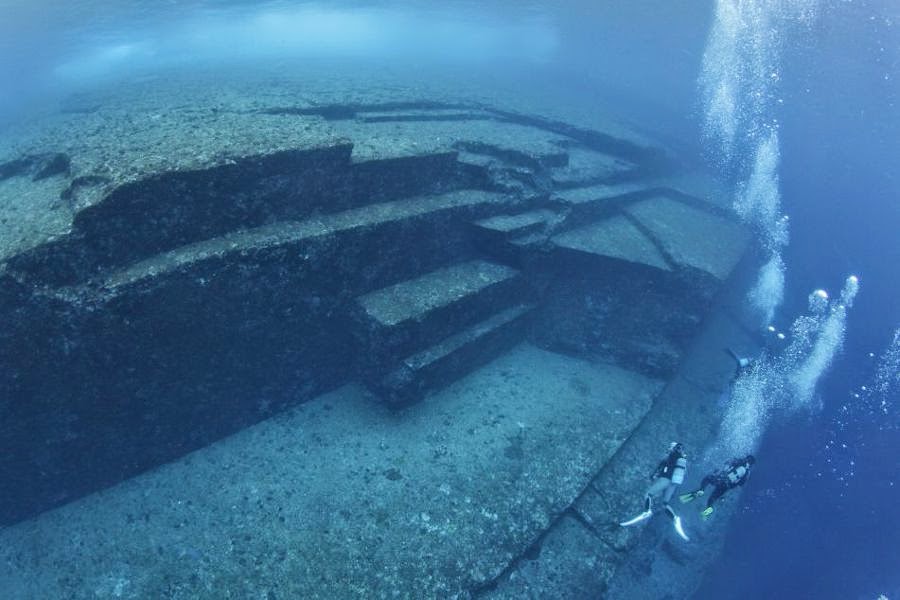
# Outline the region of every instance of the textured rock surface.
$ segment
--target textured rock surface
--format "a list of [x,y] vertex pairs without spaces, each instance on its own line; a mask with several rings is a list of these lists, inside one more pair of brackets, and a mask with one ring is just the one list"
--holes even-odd
[[384,289],[375,291],[360,297],[358,301],[367,315],[383,327],[393,327],[401,324],[424,319],[425,315],[479,293],[493,286],[500,285],[511,280],[517,276],[517,271],[508,267],[479,260],[475,260],[450,266],[424,275],[414,280],[399,283]]
[[16,597],[124,598],[301,597],[307,598],[392,597],[415,598],[467,595],[491,582],[567,507],[644,416],[662,383],[614,367],[587,364],[525,345],[405,412],[393,413],[373,402],[357,387],[345,387],[130,482],[0,532],[0,587]]
[[701,270],[719,279],[725,279],[730,275],[743,254],[748,236],[741,226],[734,222],[669,198],[662,197],[643,200],[629,207],[626,211],[645,227],[675,264]]
[[553,242],[558,246],[595,255],[608,257],[646,265],[663,270],[671,270],[665,259],[650,239],[646,236],[633,224],[624,217],[617,216],[604,221],[572,230],[554,237]]

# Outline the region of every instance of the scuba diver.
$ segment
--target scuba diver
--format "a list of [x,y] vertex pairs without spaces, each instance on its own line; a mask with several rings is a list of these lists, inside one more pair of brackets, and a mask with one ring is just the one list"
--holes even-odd
[[650,518],[653,514],[652,503],[654,497],[661,496],[666,513],[673,522],[676,533],[684,540],[690,541],[685,532],[680,518],[670,506],[669,502],[678,486],[683,482],[687,465],[687,459],[681,443],[673,442],[670,446],[668,454],[659,464],[651,477],[652,482],[645,495],[645,511],[632,519],[619,523],[624,527],[634,525]]
[[712,486],[713,490],[708,499],[705,507],[701,512],[701,516],[705,521],[714,511],[713,504],[728,491],[745,483],[749,477],[751,469],[755,462],[755,457],[749,454],[745,457],[731,460],[724,469],[713,473],[704,477],[699,488],[693,492],[679,496],[681,502],[687,503],[705,495],[705,488]]
[[735,373],[731,381],[734,382],[754,364],[754,360],[750,358],[740,356],[731,349],[726,347],[725,350],[735,361],[736,365]]

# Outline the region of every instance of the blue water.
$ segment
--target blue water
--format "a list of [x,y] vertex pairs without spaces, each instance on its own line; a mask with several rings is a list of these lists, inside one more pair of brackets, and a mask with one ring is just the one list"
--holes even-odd
[[[847,275],[859,275],[862,288],[849,315],[843,349],[818,383],[813,404],[803,410],[778,415],[760,441],[757,468],[740,501],[743,507],[733,522],[725,550],[695,598],[871,598],[900,596],[900,420],[896,387],[891,389],[886,411],[870,410],[852,397],[863,385],[872,386],[875,366],[900,322],[900,6],[894,1],[831,1],[818,2],[815,18],[779,42],[782,66],[770,117],[779,120],[782,209],[791,217],[791,242],[783,249],[787,270],[784,302],[774,319],[780,329],[805,310],[808,293],[822,287],[836,295]],[[535,83],[562,89],[577,106],[599,98],[649,130],[661,132],[687,152],[709,151],[700,129],[703,109],[698,88],[701,62],[713,18],[714,2],[682,3],[646,0],[638,2],[568,3],[564,10],[550,3],[402,2],[354,2],[325,4],[222,2],[73,3],[65,8],[48,3],[0,1],[0,123],[16,122],[26,108],[54,102],[67,94],[141,71],[196,64],[215,64],[227,71],[229,62],[268,61],[279,57],[332,55],[363,61],[377,58],[418,63],[430,77],[447,67],[476,66],[512,77],[521,70]],[[253,18],[263,13],[282,17],[276,27]],[[764,8],[776,1],[747,2]]]
[[876,355],[890,342],[900,314],[898,267],[900,263],[900,174],[897,169],[900,128],[898,65],[900,46],[896,5],[885,3],[846,3],[825,6],[803,46],[785,50],[784,108],[780,113],[782,140],[781,184],[786,207],[792,218],[792,239],[786,254],[789,272],[784,315],[801,310],[805,292],[821,287],[834,290],[845,273],[858,273],[863,287],[850,316],[844,351],[817,387],[819,409],[796,415],[769,429],[759,453],[767,467],[758,469],[744,496],[745,510],[734,520],[726,551],[696,598],[808,597],[813,598],[876,598],[880,592],[894,598],[900,590],[900,517],[895,508],[900,486],[900,434],[896,387],[892,394],[893,409],[872,414],[852,395],[871,383]]
[[898,64],[900,45],[896,6],[885,3],[846,3],[824,6],[804,45],[785,50],[784,107],[780,113],[782,140],[781,184],[786,207],[791,216],[792,239],[786,255],[789,273],[784,314],[801,310],[805,292],[822,286],[834,290],[845,273],[858,273],[863,287],[850,316],[844,351],[817,387],[819,409],[778,422],[765,436],[759,454],[767,467],[758,469],[743,498],[747,508],[734,520],[726,551],[696,598],[808,597],[813,598],[875,598],[882,592],[893,598],[900,590],[900,517],[895,508],[900,486],[900,421],[895,388],[892,409],[872,414],[852,395],[871,382],[874,358],[889,342],[900,312],[897,266],[900,262],[900,212],[897,162],[900,134]]

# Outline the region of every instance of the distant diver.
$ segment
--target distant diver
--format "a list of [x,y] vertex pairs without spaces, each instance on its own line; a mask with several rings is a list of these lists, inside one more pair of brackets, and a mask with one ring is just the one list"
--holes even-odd
[[670,506],[669,503],[677,487],[683,482],[687,466],[687,459],[681,443],[673,442],[670,446],[668,454],[659,464],[650,478],[652,482],[645,495],[644,505],[645,511],[633,518],[619,524],[624,527],[631,526],[649,519],[653,514],[652,502],[654,497],[661,496],[666,513],[673,522],[675,531],[683,540],[690,541],[684,530],[681,519]]
[[708,498],[706,506],[700,513],[704,520],[709,518],[714,511],[713,504],[728,491],[745,483],[749,477],[751,469],[755,463],[755,457],[750,454],[745,457],[731,460],[724,469],[708,475],[703,479],[699,488],[693,492],[679,496],[681,502],[687,503],[705,495],[705,488],[712,486],[713,490]]
[[736,364],[735,374],[732,379],[732,383],[736,380],[754,364],[754,360],[750,358],[740,356],[731,349],[726,347],[725,350],[734,360]]

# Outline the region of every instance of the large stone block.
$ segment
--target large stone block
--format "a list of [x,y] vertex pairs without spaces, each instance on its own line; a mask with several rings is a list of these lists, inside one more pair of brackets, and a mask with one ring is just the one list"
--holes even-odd
[[473,260],[448,266],[361,296],[356,299],[361,322],[361,333],[368,357],[372,364],[378,364],[421,348],[457,332],[502,307],[526,299],[526,289],[519,272],[509,267],[481,260]]
[[667,271],[671,269],[666,260],[652,241],[639,229],[623,216],[615,216],[608,219],[554,236],[551,241],[559,247],[593,256],[611,258],[639,264]]
[[745,228],[736,222],[667,197],[660,196],[643,200],[629,206],[625,210],[644,226],[674,263],[684,268],[692,268],[707,273],[721,281],[727,279],[746,250],[749,236]]

